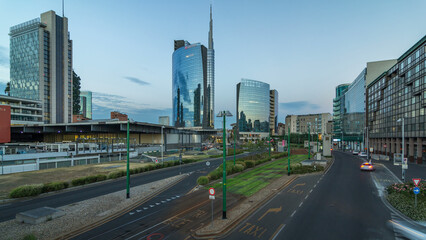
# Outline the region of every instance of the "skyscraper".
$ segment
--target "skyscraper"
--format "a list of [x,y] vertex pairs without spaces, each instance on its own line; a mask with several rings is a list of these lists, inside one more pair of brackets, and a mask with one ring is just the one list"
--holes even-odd
[[172,73],[173,85],[172,87],[173,121],[174,126],[179,127],[203,127],[204,117],[205,89],[207,78],[207,51],[206,47],[199,43],[191,44],[188,41],[178,40],[175,43],[175,50],[172,59]]
[[23,23],[10,28],[10,95],[14,97],[23,98],[42,101],[43,109],[43,119],[44,123],[67,123],[72,122],[72,43],[68,30],[68,18],[56,15],[54,11],[49,11],[41,14],[41,17]]
[[203,125],[208,128],[214,128],[214,116],[215,118],[214,111],[215,77],[215,55],[213,39],[213,28],[212,11],[212,7],[210,4],[210,16],[209,33],[208,38],[207,61],[207,76],[206,97],[207,101],[206,102],[206,112],[205,110],[207,116]]
[[269,135],[270,104],[270,85],[266,83],[254,80],[246,79],[242,79],[240,83],[237,84],[237,127],[240,138],[246,139],[251,138],[263,138]]
[[172,60],[172,96],[173,114],[172,124],[177,127],[191,127],[214,128],[214,57],[212,8],[210,5],[210,20],[208,48],[199,43],[191,44],[187,41],[183,40],[174,40],[174,50]]
[[84,118],[87,118],[92,119],[92,92],[90,91],[81,91],[80,94],[80,114],[82,114]]

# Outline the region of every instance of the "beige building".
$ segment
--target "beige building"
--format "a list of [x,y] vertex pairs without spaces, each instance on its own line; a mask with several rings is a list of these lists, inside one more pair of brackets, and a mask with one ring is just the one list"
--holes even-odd
[[287,115],[285,121],[286,128],[285,130],[286,134],[288,131],[288,127],[290,127],[290,133],[297,133],[301,134],[310,132],[311,133],[321,133],[322,135],[326,134],[327,123],[332,120],[332,115],[329,113],[321,113],[317,114],[297,115]]

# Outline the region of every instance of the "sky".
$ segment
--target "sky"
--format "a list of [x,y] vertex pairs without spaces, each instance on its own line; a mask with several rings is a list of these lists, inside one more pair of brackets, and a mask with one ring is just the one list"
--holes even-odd
[[[352,1],[330,0],[279,0],[275,1],[241,0],[189,0],[185,1],[163,0],[129,0],[123,1],[101,0],[65,0],[65,15],[69,21],[69,30],[73,45],[73,68],[80,77],[82,90],[93,91],[93,118],[109,118],[109,112],[115,110],[128,114],[131,119],[143,122],[158,123],[158,116],[171,115],[172,97],[172,67],[173,41],[183,39],[193,43],[199,42],[207,46],[209,25],[209,4],[213,4],[213,32],[215,52],[215,111],[228,110],[235,116],[236,106],[236,85],[243,77],[269,83],[271,88],[279,91],[279,122],[284,122],[287,114],[332,113],[332,100],[335,96],[335,87],[340,84],[352,82],[365,67],[367,62],[398,58],[426,34],[426,0],[364,0]],[[53,10],[62,16],[62,0],[43,0],[0,0],[0,94],[9,80],[9,27],[39,17],[42,12]],[[227,123],[235,122],[234,116]]]

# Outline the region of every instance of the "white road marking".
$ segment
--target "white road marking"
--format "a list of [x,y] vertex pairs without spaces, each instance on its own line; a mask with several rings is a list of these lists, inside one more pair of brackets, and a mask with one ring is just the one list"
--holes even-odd
[[143,207],[144,211],[145,210],[149,209],[147,207]]
[[299,205],[299,207],[301,207],[303,203],[302,201]]
[[155,203],[156,205],[160,205],[162,203]]
[[314,188],[318,185],[316,183],[313,188]]
[[308,198],[309,194],[307,196],[306,194],[305,200]]
[[277,233],[272,240],[275,240],[279,234],[284,228],[286,225],[287,224],[284,224]]
[[137,213],[138,211],[138,213],[142,211],[143,210],[136,210]]
[[167,201],[161,201],[161,203],[165,203]]
[[130,212],[129,215],[133,215],[134,213],[135,212]]
[[296,212],[296,209],[291,215],[292,218]]
[[151,208],[155,206],[153,205],[149,205]]
[[171,199],[166,199],[166,201],[171,201]]
[[312,193],[313,189],[311,189],[309,193]]

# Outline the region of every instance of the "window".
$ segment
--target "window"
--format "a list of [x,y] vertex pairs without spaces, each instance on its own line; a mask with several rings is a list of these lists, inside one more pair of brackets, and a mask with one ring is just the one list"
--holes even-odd
[[409,57],[407,61],[407,65],[409,65],[411,62],[411,57]]
[[421,49],[417,50],[416,55],[415,53],[415,58],[418,58],[420,55],[420,50]]
[[420,80],[416,80],[414,83],[414,87],[419,87]]

